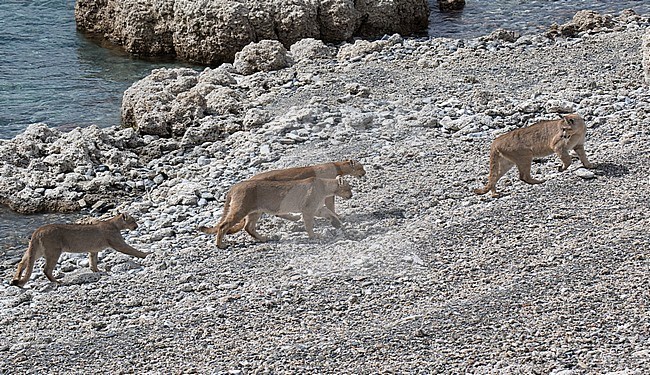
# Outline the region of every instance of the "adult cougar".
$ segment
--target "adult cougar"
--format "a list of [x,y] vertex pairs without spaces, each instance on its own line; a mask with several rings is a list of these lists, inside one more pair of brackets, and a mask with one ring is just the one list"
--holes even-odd
[[112,248],[120,252],[140,258],[145,258],[149,253],[142,252],[128,245],[119,231],[126,229],[132,230],[137,228],[137,224],[133,218],[125,213],[121,213],[108,220],[95,222],[91,224],[51,224],[40,227],[33,232],[28,248],[19,264],[11,285],[23,286],[29,279],[32,273],[35,261],[41,257],[45,257],[44,273],[50,281],[60,283],[53,277],[52,273],[62,252],[68,252],[77,253],[88,252],[90,267],[93,272],[97,272],[98,252],[108,248]]
[[[315,165],[274,170],[263,172],[253,176],[248,180],[259,180],[282,181],[300,180],[313,177],[332,179],[338,176],[342,176],[349,175],[357,177],[365,176],[366,172],[362,164],[355,160],[348,160],[325,163]],[[335,204],[334,195],[326,198],[325,205],[329,211],[335,213]],[[229,229],[228,234],[232,234],[241,230],[245,224],[243,220]],[[288,220],[295,221],[299,220],[300,216],[291,214],[281,214],[276,216],[278,216]],[[332,225],[337,228],[340,227],[340,220],[332,219]],[[326,212],[320,213],[320,209],[315,216],[322,217],[327,216]]]
[[339,176],[334,179],[326,179],[314,177],[300,180],[280,181],[274,181],[253,179],[237,183],[228,191],[221,220],[216,227],[199,227],[200,231],[210,234],[217,234],[216,244],[220,248],[224,248],[223,237],[230,228],[243,220],[245,229],[251,236],[260,241],[265,242],[268,238],[257,233],[256,224],[262,213],[276,214],[301,213],[310,239],[315,237],[313,230],[314,217],[317,212],[341,224],[337,215],[324,205],[326,199],[335,195],[348,199],[352,197],[352,192],[348,183]]
[[518,166],[519,178],[523,181],[530,184],[538,184],[545,181],[532,178],[530,171],[533,157],[541,157],[556,153],[562,162],[559,171],[565,171],[573,161],[568,151],[575,150],[585,168],[595,167],[588,160],[584,150],[586,127],[584,120],[577,114],[569,114],[557,120],[544,120],[530,126],[514,130],[499,136],[492,143],[490,151],[490,163],[488,181],[485,187],[473,190],[477,194],[484,194],[491,190],[493,197],[501,195],[495,191],[498,180],[514,165]]

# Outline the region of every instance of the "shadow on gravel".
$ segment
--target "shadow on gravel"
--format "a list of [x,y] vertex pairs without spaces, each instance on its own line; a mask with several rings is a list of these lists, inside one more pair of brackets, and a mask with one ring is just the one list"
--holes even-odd
[[358,214],[345,215],[345,220],[351,222],[356,222],[373,221],[384,219],[394,218],[398,219],[402,219],[406,218],[404,209],[395,208],[397,209],[376,210],[368,213]]
[[[378,210],[371,212],[360,214],[355,214],[345,215],[342,219],[346,234],[346,238],[359,241],[364,239],[372,235],[380,235],[385,233],[390,229],[385,225],[399,225],[399,220],[406,218],[404,209],[389,209],[387,210]],[[374,223],[369,227],[367,227],[363,230],[356,230],[354,223]],[[382,220],[390,220],[387,222],[382,222]]]
[[626,175],[630,173],[628,167],[624,165],[613,163],[597,163],[594,172],[597,174],[604,175],[608,177],[621,177]]

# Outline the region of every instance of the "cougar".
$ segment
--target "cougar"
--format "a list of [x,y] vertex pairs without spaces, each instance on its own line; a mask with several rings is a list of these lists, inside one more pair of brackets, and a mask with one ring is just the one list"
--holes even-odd
[[347,199],[352,198],[352,192],[348,183],[338,176],[334,179],[312,177],[300,180],[280,181],[275,181],[256,179],[247,180],[233,185],[226,195],[226,200],[221,220],[215,227],[199,227],[200,231],[210,234],[217,234],[216,243],[219,248],[224,248],[223,237],[231,227],[243,220],[245,229],[251,236],[260,241],[265,242],[268,238],[257,233],[256,224],[262,213],[274,214],[301,213],[303,218],[306,230],[310,238],[316,237],[313,231],[314,216],[317,212],[327,217],[341,225],[338,216],[334,212],[324,205],[326,199],[335,195]]
[[126,229],[132,230],[137,228],[137,224],[133,218],[124,212],[110,219],[89,224],[52,224],[41,226],[33,232],[28,248],[19,264],[11,284],[22,287],[30,278],[36,260],[43,256],[45,257],[44,273],[51,282],[60,283],[53,277],[52,273],[62,252],[68,252],[77,253],[88,252],[90,268],[93,272],[97,272],[98,252],[108,248],[112,248],[120,252],[140,258],[145,258],[149,253],[142,252],[128,245],[119,231]]
[[533,157],[541,157],[556,153],[562,162],[559,171],[565,171],[573,161],[568,151],[575,150],[585,168],[594,168],[593,164],[589,162],[584,150],[586,127],[584,120],[577,114],[570,114],[555,120],[546,120],[538,122],[530,126],[514,130],[499,136],[492,143],[490,151],[490,163],[488,181],[485,187],[473,190],[477,194],[484,194],[491,190],[494,197],[501,195],[496,192],[496,185],[498,181],[512,166],[516,165],[519,172],[519,178],[523,181],[530,184],[537,184],[545,182],[531,177],[531,165]]

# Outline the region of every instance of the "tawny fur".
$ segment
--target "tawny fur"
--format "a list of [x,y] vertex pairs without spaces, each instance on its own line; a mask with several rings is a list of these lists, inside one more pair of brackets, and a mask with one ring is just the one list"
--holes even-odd
[[584,149],[586,126],[584,120],[577,114],[570,114],[556,120],[544,120],[528,127],[517,129],[499,136],[493,141],[490,151],[490,163],[488,181],[484,188],[473,190],[477,194],[484,194],[492,190],[492,196],[496,197],[500,195],[496,190],[496,184],[501,177],[516,165],[519,172],[519,178],[523,181],[530,184],[538,184],[545,181],[534,179],[531,175],[531,165],[533,158],[546,156],[555,153],[563,162],[558,171],[564,171],[571,165],[572,161],[569,151],[574,150],[586,168],[594,168],[593,164],[588,161]]
[[[357,177],[365,176],[366,172],[362,164],[355,160],[340,161],[320,164],[302,167],[296,167],[274,170],[263,172],[253,176],[249,180],[291,181],[294,180],[300,180],[313,177],[332,179],[338,176],[342,176],[349,175]],[[325,201],[325,205],[330,211],[335,213],[335,204],[334,197],[328,197]],[[243,220],[229,229],[228,234],[233,234],[243,229],[245,223]],[[277,215],[288,220],[295,221],[299,220],[299,216],[290,214]],[[340,221],[336,220],[332,220],[332,225],[337,228],[340,227]],[[326,214],[317,213],[316,217],[324,217]]]
[[97,272],[98,252],[108,248],[112,248],[120,252],[140,258],[146,257],[149,253],[142,252],[128,245],[119,231],[127,229],[132,230],[137,228],[137,224],[133,218],[127,214],[123,213],[104,221],[97,221],[90,224],[51,224],[40,227],[32,234],[28,249],[19,264],[11,285],[23,286],[31,277],[35,261],[41,257],[45,257],[44,273],[50,281],[60,283],[53,277],[52,273],[62,252],[68,252],[77,253],[88,252],[90,268],[93,272]]
[[340,176],[335,179],[327,179],[312,177],[306,179],[289,181],[247,180],[233,185],[227,194],[222,217],[216,227],[199,227],[200,231],[210,234],[217,234],[216,244],[220,248],[224,248],[223,238],[229,229],[243,220],[245,223],[244,228],[251,236],[260,241],[265,242],[268,238],[257,233],[256,224],[262,213],[278,215],[292,213],[301,213],[308,234],[310,238],[316,237],[313,231],[314,217],[318,213],[340,223],[338,216],[323,204],[328,197],[339,196],[345,199],[351,198],[352,194],[350,186]]

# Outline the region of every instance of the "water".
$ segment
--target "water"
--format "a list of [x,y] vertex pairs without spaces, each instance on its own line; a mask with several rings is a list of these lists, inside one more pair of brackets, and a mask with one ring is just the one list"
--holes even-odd
[[[53,127],[67,128],[95,124],[101,127],[119,124],[122,92],[134,82],[146,76],[152,69],[164,66],[190,66],[186,64],[176,64],[137,60],[118,50],[102,48],[75,31],[74,0],[0,0],[0,139],[8,139],[23,131],[31,123],[44,122]],[[441,14],[437,10],[436,0],[430,0],[431,10],[429,35],[438,37],[469,38],[485,34],[499,27],[518,30],[524,33],[534,33],[547,29],[550,24],[567,22],[579,9],[591,9],[603,13],[617,13],[630,7],[640,14],[650,14],[650,1],[618,0],[538,0],[534,1],[512,0],[468,0],[463,12]],[[8,250],[26,246],[28,236],[33,229],[45,223],[70,221],[76,218],[66,215],[18,215],[0,208],[0,256]]]
[[134,82],[146,76],[155,67],[181,65],[146,62],[132,58],[120,50],[102,48],[76,31],[74,16],[74,0],[1,0],[0,5],[0,139],[11,138],[25,129],[29,123],[44,122],[51,126],[67,128],[95,124],[101,127],[119,124],[122,93]]
[[429,20],[429,35],[436,37],[463,38],[471,38],[487,34],[497,28],[505,28],[511,30],[516,30],[524,34],[538,33],[547,30],[550,25],[554,23],[562,24],[568,22],[578,10],[592,10],[605,14],[617,14],[626,9],[632,9],[639,14],[650,14],[650,1],[644,0],[466,0],[466,7],[461,12],[439,13],[436,0],[429,0],[429,4],[432,11]]

